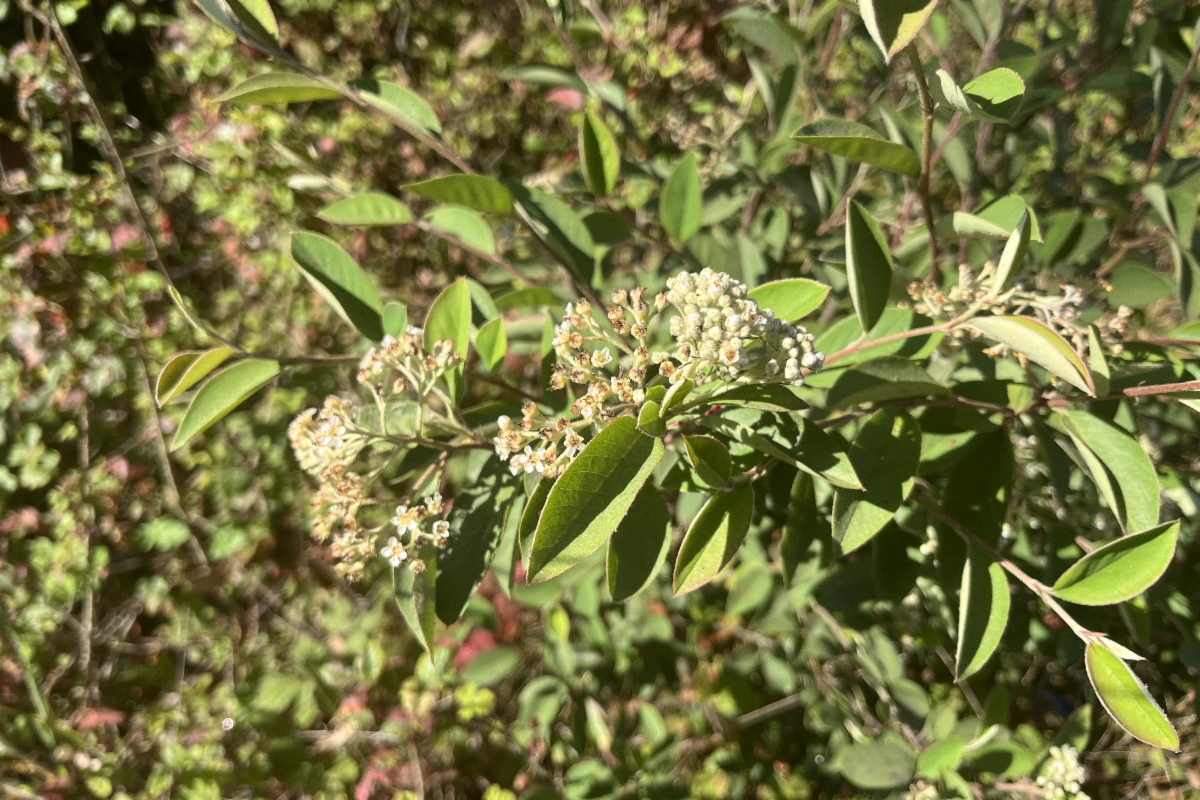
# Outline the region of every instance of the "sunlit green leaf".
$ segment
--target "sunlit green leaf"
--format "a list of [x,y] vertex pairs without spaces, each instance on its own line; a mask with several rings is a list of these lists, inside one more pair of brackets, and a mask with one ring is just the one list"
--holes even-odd
[[234,354],[234,350],[226,345],[204,351],[191,351],[177,354],[169,360],[160,373],[155,386],[155,398],[158,405],[162,407],[192,387]]
[[270,105],[274,104],[304,102],[340,98],[342,94],[321,81],[301,75],[290,73],[265,73],[246,80],[216,98],[220,103]]
[[370,278],[343,248],[327,236],[302,231],[291,234],[291,256],[312,286],[343,318],[371,341],[378,341],[383,338],[382,319],[382,303]]
[[394,571],[394,591],[402,617],[418,641],[427,652],[432,651],[437,620],[435,604],[438,557],[438,548],[430,542],[419,549],[416,558],[423,564],[424,570],[419,572],[406,563]]
[[701,225],[702,205],[701,188],[695,153],[689,153],[675,168],[664,185],[659,201],[659,212],[661,221],[664,228],[674,241],[683,244],[698,231]]
[[1037,319],[1018,316],[983,316],[972,319],[967,326],[998,342],[1005,344],[1064,380],[1093,396],[1094,388],[1089,371],[1080,357],[1059,334]]
[[[1058,413],[1057,418],[1079,446],[1088,449],[1099,459],[1115,481],[1115,485],[1105,496],[1125,531],[1142,531],[1157,525],[1159,521],[1161,487],[1154,466],[1140,443],[1123,430],[1083,410],[1071,410]],[[1092,476],[1099,481],[1105,480],[1106,476]]]
[[1010,278],[1022,266],[1028,251],[1031,233],[1031,220],[1027,213],[1021,216],[1017,226],[1009,236],[998,263],[989,296],[993,297],[1003,291]]
[[919,172],[920,166],[917,155],[907,146],[889,141],[869,127],[860,123],[837,119],[825,119],[804,125],[792,137],[799,142],[855,162],[865,163],[904,175],[913,176]]
[[[470,338],[471,306],[470,289],[466,279],[461,277],[442,291],[431,306],[426,318],[424,330],[425,350],[431,352],[437,342],[446,340],[453,341],[455,351],[465,362]],[[464,366],[460,364],[446,373],[446,380],[452,398],[457,398],[461,392],[461,378]]]
[[748,532],[754,509],[754,494],[751,484],[744,482],[736,484],[729,492],[720,492],[709,499],[693,521],[682,543],[677,557],[673,581],[674,592],[677,596],[694,590],[712,580],[733,558]]
[[413,217],[409,208],[399,201],[386,194],[375,192],[368,192],[336,202],[318,213],[318,218],[333,224],[367,226],[387,226],[404,224],[412,221]]
[[179,447],[224,417],[280,372],[280,364],[274,360],[258,359],[248,359],[234,364],[216,373],[203,384],[193,398],[180,423],[173,441],[172,450]]
[[1177,752],[1179,748],[1179,738],[1168,718],[1127,664],[1102,645],[1094,642],[1088,644],[1085,655],[1087,673],[1099,699],[1110,716],[1134,737],[1148,744]]
[[429,104],[417,94],[406,88],[392,82],[367,78],[351,81],[350,86],[359,91],[362,99],[385,113],[404,128],[417,128],[436,133],[441,131],[440,122]]
[[829,287],[815,281],[799,278],[791,278],[767,283],[750,290],[747,296],[761,307],[773,311],[777,318],[791,322],[800,319],[820,307],[830,291]]
[[480,175],[458,174],[445,176],[403,186],[406,191],[440,202],[456,204],[485,213],[508,214],[512,213],[514,208],[512,194],[499,182],[492,178]]
[[1127,600],[1145,591],[1157,581],[1167,569],[1174,555],[1179,531],[1179,522],[1163,524],[1142,532],[1128,535],[1107,543],[1086,555],[1070,567],[1054,584],[1053,592],[1057,598],[1084,605],[1110,605]]

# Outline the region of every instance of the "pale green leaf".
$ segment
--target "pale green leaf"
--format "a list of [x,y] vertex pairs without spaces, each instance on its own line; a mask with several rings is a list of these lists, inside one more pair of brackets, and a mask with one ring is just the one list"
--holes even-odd
[[967,326],[998,342],[1005,344],[1074,386],[1094,396],[1094,387],[1090,373],[1081,358],[1059,334],[1037,319],[1018,316],[985,316],[972,319]]
[[646,401],[639,410],[637,420],[637,429],[649,436],[662,437],[667,432],[666,423],[662,416],[659,403],[651,399]]
[[673,588],[676,596],[692,591],[709,582],[732,560],[749,530],[754,508],[754,492],[750,483],[744,482],[735,485],[730,491],[718,493],[709,499],[693,521],[680,547],[673,576]]
[[1003,291],[1011,276],[1022,266],[1028,251],[1031,233],[1031,223],[1029,215],[1025,213],[1009,237],[1003,250],[997,266],[994,279],[988,297],[994,297]]
[[169,360],[160,373],[155,386],[155,398],[159,407],[166,405],[204,378],[234,354],[234,349],[225,345],[205,351],[191,351],[177,354]]
[[425,215],[425,221],[430,228],[449,235],[471,249],[490,255],[497,253],[493,234],[485,219],[478,213],[468,208],[453,206],[444,206],[433,209]]
[[1025,84],[1021,77],[1013,70],[1001,67],[989,71],[969,82],[963,88],[963,93],[974,106],[973,115],[990,121],[1005,123],[1012,119],[1020,107],[1025,91]]
[[219,103],[271,105],[332,99],[343,97],[338,91],[315,79],[292,73],[265,73],[248,79],[216,98]]
[[775,281],[763,284],[749,291],[747,296],[762,308],[771,310],[778,319],[792,322],[805,316],[820,307],[830,291],[829,287],[815,281],[799,278]]
[[[465,278],[460,278],[442,291],[431,306],[426,317],[424,332],[425,349],[430,352],[438,341],[453,340],[455,352],[465,361],[468,350],[470,335],[471,309],[470,288]],[[457,399],[461,393],[461,377],[463,373],[463,363],[446,372],[445,378],[452,399]]]
[[908,785],[913,777],[917,763],[917,758],[910,748],[898,741],[890,739],[879,739],[874,741],[860,742],[849,746],[838,752],[837,763],[843,776],[857,788],[869,790],[884,790]]
[[400,303],[394,302],[388,302],[384,307],[382,315],[382,322],[384,333],[394,338],[398,338],[407,333],[408,324],[407,307]]
[[703,204],[696,155],[690,152],[675,168],[664,185],[659,201],[659,215],[664,228],[673,240],[681,244],[691,238],[700,228]]
[[920,164],[917,155],[907,146],[889,141],[871,128],[860,123],[837,119],[825,119],[804,125],[791,137],[802,143],[854,162],[864,163],[904,175],[914,176],[919,172]]
[[416,128],[436,133],[441,131],[440,122],[432,109],[424,99],[410,90],[392,82],[366,78],[351,81],[350,86],[359,91],[361,97],[364,101],[381,110],[404,128]]
[[475,349],[479,353],[481,362],[488,371],[494,371],[503,361],[507,351],[507,334],[504,319],[499,316],[485,323],[476,333],[475,342]]
[[203,384],[193,398],[180,423],[173,441],[172,449],[176,449],[224,417],[280,372],[280,364],[274,360],[260,359],[248,359],[234,364],[216,373]]
[[1087,673],[1101,703],[1112,718],[1134,737],[1148,744],[1177,752],[1179,748],[1179,738],[1169,720],[1141,682],[1126,663],[1102,645],[1094,642],[1088,644],[1085,655]]
[[641,433],[632,417],[624,416],[613,421],[586,446],[553,485],[538,523],[529,563],[529,583],[539,583],[554,577],[580,562],[600,547],[624,517],[637,494],[663,455],[664,447],[661,440]]
[[332,224],[362,226],[388,226],[404,224],[412,221],[413,217],[409,208],[398,200],[386,194],[375,192],[367,192],[362,194],[336,202],[319,212],[317,216],[321,219]]
[[1083,605],[1109,605],[1125,601],[1142,593],[1155,583],[1166,570],[1174,556],[1179,532],[1179,522],[1171,522],[1108,542],[1077,561],[1053,585],[1053,595],[1067,601]]

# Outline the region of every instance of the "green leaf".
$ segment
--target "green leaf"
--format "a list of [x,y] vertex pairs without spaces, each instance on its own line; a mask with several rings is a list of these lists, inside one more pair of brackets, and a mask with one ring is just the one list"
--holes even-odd
[[392,82],[366,78],[351,81],[350,86],[359,91],[361,98],[366,102],[382,111],[404,128],[415,128],[436,133],[441,131],[440,122],[432,109],[424,99],[410,90]]
[[804,125],[791,137],[802,143],[854,162],[864,163],[907,176],[915,176],[920,168],[918,157],[909,147],[889,141],[870,127],[859,123],[838,119],[824,119]]
[[241,105],[249,104],[271,105],[342,98],[340,93],[315,79],[291,73],[275,73],[271,72],[255,76],[244,81],[216,98],[216,102]]
[[975,211],[973,215],[979,219],[996,226],[1004,232],[996,238],[1007,238],[1015,229],[1023,215],[1028,214],[1031,221],[1031,241],[1042,243],[1043,239],[1037,216],[1022,197],[1015,195],[1006,195],[989,202]]
[[299,231],[291,235],[291,255],[314,289],[349,323],[373,342],[383,338],[382,319],[382,303],[371,280],[350,255],[331,239],[314,233]]
[[1092,475],[1098,484],[1109,483],[1104,496],[1125,531],[1142,531],[1157,525],[1159,520],[1161,489],[1155,468],[1139,442],[1119,428],[1085,411],[1076,410],[1061,412],[1055,417],[1079,447],[1088,449],[1100,460],[1115,482],[1115,488],[1106,475]]
[[540,286],[514,290],[496,298],[495,303],[497,309],[502,311],[514,308],[529,307],[558,306],[564,303],[563,299],[548,288]]
[[226,345],[205,351],[191,351],[180,353],[172,357],[163,368],[157,380],[155,388],[155,398],[159,407],[164,406],[200,381],[234,354],[234,350]]
[[992,339],[1005,344],[1074,386],[1094,396],[1094,387],[1090,373],[1081,358],[1059,334],[1037,319],[1018,316],[985,316],[972,319],[966,325]]
[[694,388],[695,384],[693,380],[686,378],[671,385],[667,390],[661,402],[662,410],[664,414],[682,403],[690,394]]
[[226,0],[230,10],[247,31],[253,34],[254,38],[277,45],[279,36],[277,22],[267,0]]
[[879,411],[863,426],[850,449],[849,456],[855,472],[865,487],[863,492],[841,489],[835,490],[833,508],[833,534],[843,553],[850,553],[868,542],[890,521],[912,488],[920,457],[921,434],[919,426],[909,415],[886,409]]
[[407,564],[395,570],[393,575],[395,596],[403,619],[426,652],[432,652],[437,620],[435,603],[439,547],[430,543],[420,547],[417,557],[424,565],[424,572],[418,572]]
[[535,64],[529,65],[516,65],[504,68],[500,73],[499,77],[503,80],[518,81],[533,85],[541,85],[572,88],[586,92],[587,86],[577,74],[557,67]]
[[815,281],[799,278],[792,278],[766,283],[749,291],[747,297],[757,303],[759,307],[773,311],[776,317],[782,320],[793,322],[807,315],[821,306],[830,291],[829,287]]
[[[836,486],[857,490],[863,488],[842,443],[810,421],[802,417],[759,412],[749,408],[733,410],[722,415],[711,415],[701,418],[704,424],[762,452],[826,480]],[[745,420],[738,418],[742,414],[749,415]]]
[[1109,394],[1111,374],[1105,357],[1099,330],[1094,324],[1088,327],[1088,365],[1091,373],[1098,397],[1103,397]]
[[880,319],[886,307],[892,280],[892,258],[887,242],[878,226],[865,209],[856,201],[852,200],[848,203],[845,241],[847,278],[852,300],[863,330],[870,331]]
[[529,567],[529,583],[540,583],[560,574],[581,561],[600,547],[624,517],[637,494],[663,455],[664,447],[661,440],[641,433],[632,417],[624,416],[613,421],[586,446],[553,485],[539,520],[533,543]]
[[1149,265],[1131,261],[1120,264],[1115,270],[1109,280],[1110,289],[1106,299],[1111,307],[1128,306],[1135,308],[1145,308],[1170,295],[1175,287],[1168,279],[1154,271]]
[[274,360],[258,359],[249,359],[234,364],[215,374],[204,383],[193,398],[180,423],[173,441],[172,449],[176,449],[224,417],[280,372],[280,364]]
[[988,297],[994,297],[1003,291],[1011,276],[1022,266],[1028,251],[1031,234],[1031,220],[1027,211],[1021,218],[1017,226],[1010,235],[1002,252]]
[[859,10],[869,33],[889,62],[914,40],[935,9],[938,0],[859,0]]
[[735,406],[770,411],[801,411],[808,408],[807,404],[786,387],[779,384],[751,384],[732,388],[714,395],[707,399],[708,406]]
[[520,654],[515,648],[503,646],[490,648],[479,653],[464,666],[458,678],[464,683],[471,683],[481,686],[494,686],[510,675],[520,665]]
[[1052,589],[1054,596],[1069,602],[1091,606],[1116,604],[1141,594],[1156,582],[1166,570],[1174,556],[1180,527],[1178,522],[1171,522],[1108,542],[1077,561],[1056,581]]
[[475,349],[479,353],[481,361],[489,372],[494,371],[504,360],[507,350],[507,334],[503,317],[496,317],[485,324],[478,330],[475,340]]
[[730,453],[724,444],[714,438],[706,436],[685,436],[685,446],[689,460],[701,481],[713,489],[721,489],[726,485],[732,473],[732,463]]
[[999,645],[1007,623],[1011,603],[1010,590],[1002,565],[992,561],[981,551],[971,548],[962,575],[955,665],[955,681],[962,681],[979,671],[991,657]]
[[826,408],[831,410],[887,400],[933,396],[950,396],[950,391],[933,380],[925,370],[913,361],[900,357],[884,357],[867,362],[843,372],[826,396]]
[[821,534],[829,531],[828,525],[822,525],[818,516],[813,475],[798,470],[790,491],[787,516],[780,547],[780,556],[785,584],[791,585],[795,579],[798,566],[803,562],[812,544]]
[[503,531],[504,510],[514,491],[506,465],[493,458],[485,468],[475,486],[457,497],[449,517],[450,535],[446,545],[438,555],[438,576],[436,584],[436,612],[439,619],[447,625],[453,624],[462,614],[473,593],[483,580],[497,548]]
[[637,419],[637,429],[649,436],[660,437],[664,436],[667,430],[666,423],[661,414],[659,403],[653,400],[646,400],[639,411]]
[[464,245],[475,250],[491,255],[496,254],[496,247],[492,231],[483,217],[471,209],[453,206],[442,206],[432,210],[425,215],[425,220],[429,227],[448,234],[458,240]]
[[732,560],[749,530],[754,508],[754,492],[750,483],[744,482],[735,485],[730,491],[718,493],[709,499],[693,521],[680,547],[673,576],[673,588],[676,596],[692,591],[709,582]]
[[435,201],[460,205],[485,213],[510,214],[514,211],[513,196],[504,185],[492,178],[480,175],[466,174],[454,174],[402,186],[405,190]]
[[595,195],[602,197],[611,193],[614,189],[620,168],[620,152],[616,139],[600,117],[588,110],[581,121],[579,137],[579,155],[585,178],[589,187]]
[[[444,289],[434,301],[429,310],[425,321],[424,336],[425,349],[430,352],[438,341],[449,340],[455,342],[455,351],[465,362],[470,338],[471,308],[470,289],[466,279],[461,277]],[[463,363],[446,372],[446,380],[451,398],[457,400],[461,393],[461,377],[463,373]]]
[[518,545],[521,555],[522,566],[527,572],[535,534],[550,491],[554,484],[554,480],[542,478],[534,487],[523,510],[518,529]]
[[389,335],[395,338],[399,338],[407,332],[408,324],[407,307],[400,303],[394,302],[388,302],[384,307],[382,315],[382,324],[385,335]]
[[664,185],[659,201],[659,213],[663,227],[674,241],[680,244],[687,242],[700,228],[703,204],[696,155],[690,152],[675,168]]
[[931,780],[939,779],[943,770],[955,771],[962,759],[964,744],[963,739],[952,735],[931,744],[918,757],[916,769],[918,775]]
[[340,225],[371,226],[388,226],[404,224],[412,221],[413,217],[409,208],[398,200],[386,194],[375,192],[367,192],[362,194],[336,202],[319,212],[317,216],[327,222]]
[[138,546],[147,551],[155,551],[164,552],[175,549],[188,541],[192,535],[188,525],[181,521],[167,517],[159,517],[138,527],[135,532],[134,538]]
[[875,741],[855,743],[838,752],[837,761],[841,774],[857,788],[869,790],[883,790],[908,785],[913,777],[917,763],[916,757],[910,749],[899,742],[888,739],[880,739]]
[[585,223],[568,205],[559,198],[539,190],[522,187],[514,187],[519,213],[542,243],[580,279],[590,285],[596,266],[596,245]]
[[962,90],[966,97],[973,102],[975,109],[973,113],[977,116],[990,121],[1005,123],[1012,119],[1020,107],[1025,91],[1025,84],[1021,77],[1013,70],[1001,67],[989,71],[967,83]]
[[1088,644],[1085,655],[1087,673],[1099,699],[1110,716],[1134,737],[1148,744],[1177,752],[1179,748],[1179,738],[1169,720],[1128,665],[1102,645],[1093,642]]
[[643,590],[653,579],[664,562],[670,547],[672,527],[670,511],[659,490],[652,485],[644,485],[636,496],[627,514],[617,527],[608,543],[606,564],[608,589],[614,601],[623,602]]
[[1006,239],[1011,235],[1011,231],[1007,230],[999,225],[969,213],[959,211],[955,211],[952,216],[952,222],[954,233],[962,238],[977,239]]

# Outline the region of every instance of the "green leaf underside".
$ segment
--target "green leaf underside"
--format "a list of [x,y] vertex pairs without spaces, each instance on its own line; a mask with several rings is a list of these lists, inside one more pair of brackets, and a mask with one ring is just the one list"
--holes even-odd
[[1109,542],[1083,557],[1069,568],[1055,583],[1052,590],[1056,597],[1074,603],[1094,606],[1115,604],[1139,595],[1155,583],[1167,569],[1174,555],[1180,527],[1179,522],[1171,522]]
[[689,460],[701,481],[711,488],[716,489],[724,487],[731,475],[732,463],[729,451],[722,443],[712,437],[702,436],[685,436],[685,445]]
[[1155,468],[1139,442],[1119,428],[1085,411],[1061,411],[1059,418],[1078,446],[1084,447],[1097,457],[1107,469],[1109,476],[1093,476],[1106,482],[1110,475],[1116,482],[1116,487],[1106,492],[1106,497],[1125,531],[1144,531],[1158,524],[1160,511],[1160,485]]
[[512,194],[500,182],[486,176],[461,174],[449,175],[403,186],[404,190],[438,202],[450,203],[467,207],[484,213],[511,214],[515,208]]
[[791,322],[798,320],[820,307],[830,291],[830,287],[812,280],[796,278],[765,283],[749,291],[747,297],[757,303],[759,307],[771,310],[777,318]]
[[522,566],[528,571],[531,552],[539,520],[555,481],[543,478],[535,485],[523,510],[518,529],[518,546],[520,550]]
[[1094,388],[1089,371],[1080,357],[1060,335],[1038,320],[1032,318],[1016,316],[988,316],[972,319],[967,326],[998,342],[1005,344],[1069,383],[1090,395],[1094,395]]
[[430,132],[437,133],[441,131],[440,121],[427,102],[417,94],[406,88],[392,82],[366,78],[351,81],[350,86],[358,90],[363,100],[382,111],[403,127],[415,127]]
[[844,371],[826,396],[826,409],[833,409],[850,407],[864,403],[916,397],[949,396],[950,391],[934,381],[920,365],[908,359],[897,357],[883,357]]
[[971,549],[964,567],[960,592],[960,603],[956,657],[956,680],[962,681],[979,671],[991,657],[999,645],[1007,623],[1011,603],[1010,590],[1003,567],[976,549]]
[[204,383],[193,398],[180,423],[173,441],[172,449],[176,449],[224,417],[280,372],[280,364],[274,360],[260,359],[249,359],[234,364],[216,373]]
[[1179,739],[1169,720],[1128,665],[1102,645],[1092,641],[1086,648],[1085,659],[1087,673],[1099,699],[1110,716],[1134,737],[1148,744],[1177,752],[1179,748]]
[[871,128],[860,123],[837,119],[825,119],[802,126],[791,138],[807,145],[854,162],[864,163],[904,175],[913,176],[919,172],[919,161],[916,153],[906,146],[889,141]]
[[1021,218],[1017,226],[1009,236],[998,263],[992,289],[989,294],[994,296],[1003,291],[1011,276],[1017,272],[1023,264],[1029,248],[1031,233],[1031,220],[1027,211]]
[[384,307],[382,315],[382,326],[385,334],[398,338],[407,332],[407,307],[400,303],[394,302],[388,302]]
[[155,396],[158,406],[162,407],[192,387],[234,354],[234,350],[226,345],[205,351],[191,351],[177,354],[169,360],[160,373],[155,386]]
[[673,588],[676,596],[695,590],[712,580],[733,558],[749,530],[754,508],[754,493],[750,483],[744,482],[735,485],[730,491],[719,493],[710,498],[693,521],[680,547],[673,578]]
[[387,226],[404,224],[412,221],[413,217],[410,209],[398,200],[386,194],[375,192],[367,192],[362,194],[336,202],[319,212],[317,216],[321,219],[332,224],[370,226]]
[[[431,352],[437,341],[450,340],[455,343],[455,351],[465,361],[469,345],[471,314],[470,288],[465,278],[460,278],[445,288],[433,302],[426,317],[424,332],[424,343],[426,351]],[[460,364],[445,374],[452,399],[457,399],[461,391],[461,381],[464,365]]]
[[1006,195],[990,201],[972,213],[974,217],[996,226],[1004,232],[995,238],[1007,238],[1016,228],[1019,221],[1024,214],[1028,213],[1031,220],[1031,240],[1040,243],[1043,239],[1037,216],[1021,196],[1015,195]]
[[702,213],[702,197],[696,157],[694,153],[689,153],[675,168],[664,185],[659,202],[659,213],[663,227],[674,240],[682,244],[692,237],[700,229]]
[[613,191],[620,169],[620,153],[615,137],[599,116],[589,111],[581,121],[579,141],[580,160],[586,180],[593,193],[599,196],[605,196]]
[[430,227],[448,234],[457,239],[470,248],[491,255],[496,254],[496,245],[491,229],[484,218],[479,213],[468,208],[455,206],[443,206],[434,209],[425,215],[425,221]]
[[500,317],[495,317],[480,328],[476,335],[475,346],[482,362],[488,371],[494,371],[503,362],[507,349],[507,334],[504,319]]
[[838,763],[843,776],[857,788],[869,790],[883,790],[908,785],[916,769],[917,759],[909,748],[897,742],[886,739],[856,743],[846,748],[838,754]]
[[938,0],[860,0],[859,11],[870,35],[889,61],[899,53],[913,41],[936,7]]
[[419,573],[406,564],[394,571],[394,591],[402,617],[418,641],[427,652],[432,652],[437,620],[435,601],[437,576],[438,548],[432,544],[426,544],[417,552],[417,558],[424,563],[425,570]]
[[863,330],[870,331],[880,319],[886,307],[892,280],[892,258],[885,238],[875,222],[862,205],[852,200],[848,203],[845,239],[847,278],[853,303]]
[[619,603],[637,594],[650,584],[665,560],[670,546],[672,525],[671,514],[660,491],[652,485],[644,485],[637,494],[629,510],[609,539],[606,560],[607,585],[613,600]]
[[372,341],[378,341],[383,338],[382,319],[382,303],[371,280],[350,255],[331,239],[314,233],[301,231],[291,234],[291,255],[313,287],[347,322]]
[[249,78],[216,98],[219,103],[271,105],[332,99],[342,97],[340,93],[317,80],[296,74],[271,72]]
[[554,484],[538,522],[529,562],[529,581],[532,585],[555,577],[581,561],[600,547],[624,517],[637,494],[663,455],[663,441],[638,432],[634,418],[626,416],[613,421],[586,446]]
[[919,426],[910,416],[885,409],[878,412],[863,426],[850,449],[849,456],[855,472],[866,489],[862,492],[841,489],[835,490],[833,510],[833,534],[843,553],[850,553],[868,542],[890,521],[911,489],[919,462],[921,437]]

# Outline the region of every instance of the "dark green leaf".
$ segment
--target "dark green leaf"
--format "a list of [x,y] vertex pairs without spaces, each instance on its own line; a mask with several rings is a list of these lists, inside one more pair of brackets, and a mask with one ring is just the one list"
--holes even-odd
[[721,489],[726,485],[731,475],[732,467],[731,457],[727,448],[716,439],[706,436],[685,436],[685,444],[688,458],[701,481],[713,489]]
[[1083,605],[1112,605],[1139,595],[1155,583],[1167,569],[1174,555],[1179,533],[1179,522],[1163,524],[1140,533],[1131,534],[1107,543],[1086,555],[1070,567],[1054,584],[1053,594],[1061,599]]
[[539,520],[554,482],[545,478],[539,480],[532,490],[522,513],[518,529],[518,545],[521,555],[521,560],[523,568],[528,571],[530,557]]
[[592,280],[596,262],[596,246],[586,225],[580,217],[561,199],[536,189],[514,187],[519,213],[542,243],[571,270],[574,275],[590,285]]
[[593,193],[602,197],[611,193],[616,183],[620,168],[620,152],[615,138],[601,118],[589,111],[582,117],[579,136],[579,155],[585,178]]
[[830,410],[886,400],[932,396],[949,396],[949,390],[934,381],[925,370],[913,361],[898,357],[885,357],[864,363],[842,373],[827,394],[826,408]]
[[502,184],[494,179],[480,175],[457,174],[449,175],[403,186],[405,190],[436,201],[464,206],[484,213],[511,214],[514,208],[512,195]]
[[373,342],[383,338],[382,317],[382,303],[371,280],[350,255],[331,239],[317,234],[300,231],[291,235],[291,255],[314,289],[349,323]]
[[216,373],[203,384],[193,398],[180,423],[173,441],[172,449],[176,449],[225,416],[280,372],[280,364],[274,360],[258,359],[249,359],[234,364]]
[[1127,664],[1102,645],[1093,642],[1088,644],[1085,655],[1087,673],[1099,699],[1111,717],[1134,737],[1148,744],[1177,752],[1179,748],[1178,736],[1169,720]]
[[801,411],[809,406],[785,386],[778,384],[755,384],[753,385],[737,386],[710,397],[707,402],[711,405],[736,406],[771,411]]
[[436,583],[436,616],[447,625],[453,624],[461,615],[472,595],[484,578],[501,538],[506,504],[514,492],[506,466],[494,459],[485,467],[475,487],[457,496],[449,517],[450,535],[447,544],[438,555],[438,575]]
[[1007,624],[1011,601],[1009,586],[1003,568],[977,549],[970,549],[962,577],[955,663],[956,681],[962,681],[979,671],[991,657],[999,645]]
[[889,522],[911,490],[919,462],[921,434],[917,423],[908,415],[885,409],[877,412],[861,429],[850,450],[849,456],[855,472],[865,487],[863,492],[841,489],[835,490],[833,510],[833,534],[843,553],[849,553],[865,544]]
[[639,410],[637,426],[639,430],[650,436],[661,437],[667,432],[666,423],[661,414],[659,403],[653,400],[647,400]]
[[880,319],[886,307],[892,280],[892,258],[887,242],[875,221],[859,203],[852,200],[848,203],[845,242],[847,258],[846,267],[851,297],[863,330],[870,331]]
[[659,490],[650,484],[643,486],[636,496],[627,514],[617,527],[609,541],[607,552],[607,586],[614,601],[621,602],[642,591],[652,580],[664,562],[670,545],[672,528],[670,512]]
[[802,126],[792,137],[802,143],[855,162],[864,163],[904,175],[913,176],[919,172],[920,166],[916,153],[906,146],[889,141],[872,129],[860,123],[837,119],[825,119]]
[[226,0],[230,10],[246,30],[252,34],[253,38],[277,46],[279,36],[277,22],[267,0]]
[[693,521],[681,545],[674,572],[673,585],[676,596],[692,591],[709,582],[732,560],[748,532],[754,509],[754,494],[751,484],[744,482],[735,485],[730,491],[718,493],[709,499]]
[[829,526],[821,523],[817,510],[814,479],[811,474],[798,470],[790,492],[787,517],[780,548],[780,555],[785,583],[790,585],[795,579],[797,568],[804,559],[814,541],[824,534],[828,534]]
[[661,458],[664,450],[662,440],[640,433],[633,417],[625,416],[613,421],[586,446],[554,484],[538,522],[530,558],[529,583],[538,583],[555,577],[581,561],[600,547],[624,517],[637,494]]

